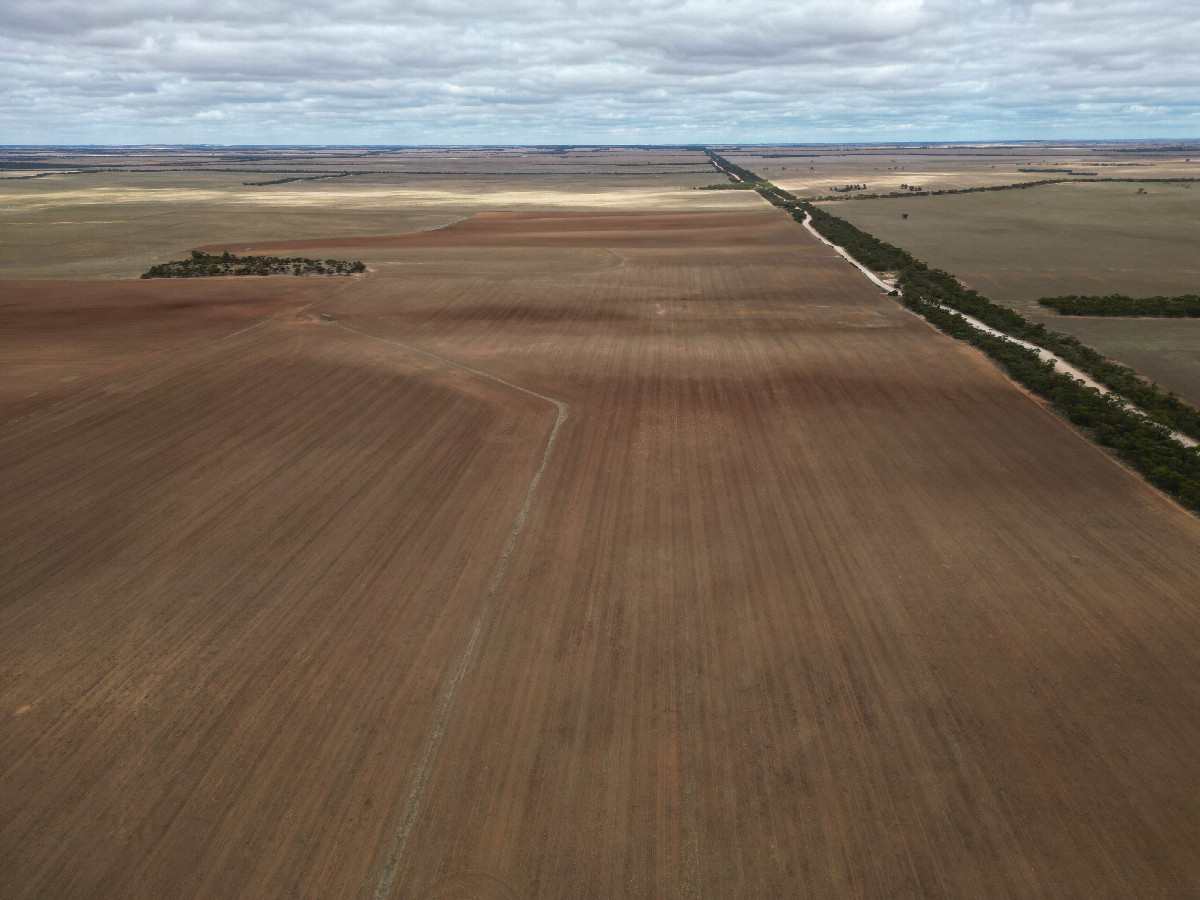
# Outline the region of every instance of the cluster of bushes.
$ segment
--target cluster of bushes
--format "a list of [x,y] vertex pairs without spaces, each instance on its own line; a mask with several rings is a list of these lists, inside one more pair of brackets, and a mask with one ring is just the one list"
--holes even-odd
[[259,256],[237,256],[228,252],[218,255],[192,250],[189,259],[152,266],[141,278],[190,278],[194,277],[291,275],[296,276],[321,275],[351,275],[364,272],[367,268],[363,262],[330,259],[320,260],[305,258],[286,258]]
[[1133,298],[1125,295],[1116,294],[1107,296],[1083,296],[1071,295],[1039,299],[1038,303],[1070,316],[1116,316],[1189,317],[1200,317],[1200,295],[1182,295],[1174,297],[1157,296],[1144,298]]
[[861,191],[867,188],[867,184],[847,184],[841,187],[831,187],[830,190],[839,193],[848,193],[856,191]]
[[[1200,437],[1200,412],[1141,379],[1134,371],[1112,362],[1070,336],[1051,331],[961,285],[950,273],[931,268],[902,249],[887,243],[759,178],[755,189],[802,223],[808,213],[816,230],[875,271],[898,271],[904,304],[953,337],[970,342],[1002,365],[1013,379],[1049,401],[1077,426],[1088,428],[1098,443],[1113,449],[1120,458],[1142,473],[1147,480],[1192,510],[1200,511],[1200,453],[1179,443],[1170,436],[1172,430]],[[1105,396],[1042,361],[1034,351],[974,328],[952,310],[959,310],[1003,332],[1048,349],[1142,409],[1150,418],[1128,409],[1112,396]]]
[[749,182],[728,182],[726,183],[720,183],[701,186],[694,188],[696,190],[755,190],[758,184]]

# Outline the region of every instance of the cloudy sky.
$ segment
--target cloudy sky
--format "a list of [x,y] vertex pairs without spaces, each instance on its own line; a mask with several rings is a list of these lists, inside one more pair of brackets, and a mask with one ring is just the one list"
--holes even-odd
[[1200,0],[1066,0],[1046,3],[1021,0],[499,0],[6,0],[0,7],[0,143],[325,143],[346,144],[805,141],[1037,138],[1200,137]]

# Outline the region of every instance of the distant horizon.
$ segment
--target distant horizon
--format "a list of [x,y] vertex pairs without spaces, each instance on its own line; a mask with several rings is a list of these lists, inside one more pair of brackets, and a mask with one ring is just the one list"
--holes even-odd
[[1098,144],[1147,144],[1200,143],[1200,137],[1180,137],[1081,138],[1058,137],[1015,139],[989,138],[950,140],[877,141],[869,140],[834,141],[706,141],[674,142],[570,142],[454,143],[275,143],[263,142],[229,143],[210,142],[78,143],[0,143],[0,150],[71,149],[308,149],[376,149],[393,150],[416,149],[622,148],[684,149],[710,147],[806,147],[813,148],[866,146],[889,147],[970,146],[997,146],[1023,144],[1054,144],[1075,145]]

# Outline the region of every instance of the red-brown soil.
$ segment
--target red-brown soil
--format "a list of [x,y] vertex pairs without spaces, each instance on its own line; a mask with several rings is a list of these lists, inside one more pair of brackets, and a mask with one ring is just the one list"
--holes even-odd
[[238,278],[122,281],[22,280],[0,281],[0,356],[4,361],[4,376],[0,381],[0,420],[41,408],[92,385],[97,377],[146,365],[189,344],[228,335],[278,313],[305,305],[329,293],[329,285],[321,285],[308,278]]
[[[318,307],[337,322],[284,318],[133,378],[123,390],[73,399],[0,432],[0,459],[12,490],[0,557],[0,880],[17,896],[373,896],[381,883],[395,896],[1187,897],[1200,887],[1200,524],[1039,407],[976,352],[928,329],[778,212],[757,215],[492,217],[373,246],[379,270]],[[574,247],[614,248],[613,266],[562,273]],[[459,247],[455,267],[390,266],[431,246]],[[570,406],[547,458],[556,407],[488,375]],[[519,514],[543,458],[546,466],[523,521]]]
[[284,248],[295,251],[352,248],[499,247],[650,247],[661,249],[680,247],[706,247],[715,253],[730,247],[779,243],[778,231],[762,231],[762,212],[703,213],[539,212],[485,212],[438,229],[407,234],[221,245],[203,248],[206,252],[241,251],[261,254]]

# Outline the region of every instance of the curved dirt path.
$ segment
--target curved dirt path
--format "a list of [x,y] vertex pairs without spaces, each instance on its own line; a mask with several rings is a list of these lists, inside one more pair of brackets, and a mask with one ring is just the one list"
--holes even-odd
[[487,624],[494,599],[502,585],[516,543],[524,528],[533,499],[547,466],[562,426],[568,417],[569,409],[567,404],[478,369],[405,343],[371,334],[341,323],[335,323],[338,327],[357,335],[392,345],[439,361],[498,383],[552,404],[558,412],[539,466],[534,474],[482,606],[471,631],[468,641],[438,702],[436,716],[420,758],[410,793],[406,801],[392,845],[373,896],[377,900],[385,900],[391,893],[395,877],[400,868],[414,823],[429,789],[431,771],[442,742],[464,679],[474,663],[483,632]]

